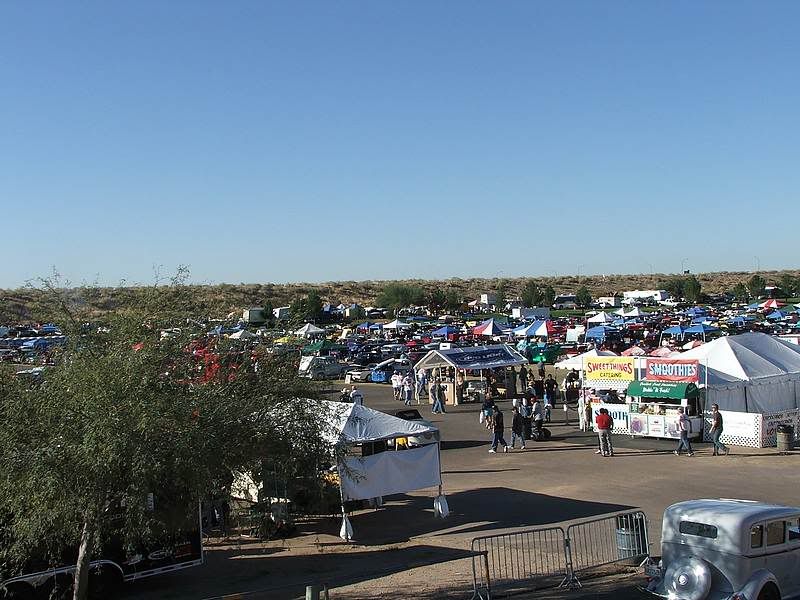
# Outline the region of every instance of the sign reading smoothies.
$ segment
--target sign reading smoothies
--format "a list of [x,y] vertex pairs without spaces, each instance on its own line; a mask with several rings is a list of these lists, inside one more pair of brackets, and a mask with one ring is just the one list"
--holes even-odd
[[598,357],[585,357],[585,370],[586,380],[614,380],[631,381],[635,380],[634,358],[630,357]]
[[646,374],[645,379],[649,381],[663,381],[674,382],[699,383],[699,360],[693,360],[648,358],[646,361]]

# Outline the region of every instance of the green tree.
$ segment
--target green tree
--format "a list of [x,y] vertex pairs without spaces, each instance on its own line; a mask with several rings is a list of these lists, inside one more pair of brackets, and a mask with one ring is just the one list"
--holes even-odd
[[757,274],[754,274],[747,282],[747,288],[750,295],[755,301],[764,295],[766,284],[764,278]]
[[[181,285],[155,286],[141,296],[143,303],[104,315],[102,323],[93,322],[79,296],[52,280],[44,283],[43,304],[68,336],[56,365],[44,372],[42,385],[32,385],[4,366],[0,371],[0,527],[0,566],[7,573],[19,568],[30,555],[41,550],[50,560],[59,560],[62,548],[77,548],[74,600],[86,599],[89,561],[110,530],[114,504],[127,506],[122,531],[130,548],[158,536],[165,526],[147,508],[148,493],[194,502],[232,479],[233,470],[260,472],[267,463],[289,478],[315,472],[314,467],[326,454],[320,435],[325,426],[315,401],[299,402],[295,398],[314,398],[318,392],[297,377],[295,364],[270,355],[257,356],[236,351],[231,340],[219,339],[209,350],[217,362],[205,363],[185,350],[196,333],[183,328],[181,335],[161,339],[160,329],[184,322],[186,299]],[[304,439],[302,450],[293,450],[296,439]]]
[[734,287],[731,292],[735,298],[739,301],[745,301],[748,299],[749,295],[747,288],[743,283],[739,282]]
[[533,280],[528,280],[523,287],[521,295],[522,302],[525,307],[534,307],[541,306],[543,302],[543,292],[538,283]]
[[553,305],[556,295],[554,288],[550,285],[546,285],[542,291],[542,304],[545,306],[550,307]]
[[445,307],[448,312],[456,312],[462,307],[463,303],[462,299],[457,290],[451,288],[446,294]]
[[439,288],[436,288],[428,294],[428,307],[432,314],[438,314],[446,305],[447,301],[447,297],[444,291]]
[[797,291],[798,287],[798,279],[790,274],[787,273],[782,275],[779,281],[779,287],[783,293],[784,298],[787,300],[792,297],[794,297],[794,295]]
[[376,304],[381,307],[396,311],[401,308],[413,305],[419,305],[424,304],[426,299],[424,290],[418,286],[395,283],[391,283],[386,285],[376,299]]
[[581,307],[588,307],[592,301],[592,297],[587,287],[582,285],[576,292],[576,304]]
[[682,287],[683,289],[683,297],[689,302],[700,302],[702,295],[701,288],[701,284],[693,274],[684,278]]
[[300,324],[310,322],[315,322],[320,319],[322,312],[322,301],[319,295],[316,291],[311,291],[304,297],[297,297],[290,306],[290,319],[293,324]]
[[504,280],[500,280],[495,293],[496,300],[495,301],[495,306],[497,310],[501,311],[505,310],[505,308],[507,301],[507,282]]
[[685,279],[678,276],[672,276],[665,280],[662,280],[659,284],[660,288],[669,292],[672,297],[678,300],[685,297],[684,290]]

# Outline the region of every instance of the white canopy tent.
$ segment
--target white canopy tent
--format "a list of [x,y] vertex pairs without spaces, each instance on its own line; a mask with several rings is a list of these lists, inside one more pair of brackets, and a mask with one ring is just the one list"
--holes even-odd
[[243,329],[237,332],[230,335],[230,339],[242,340],[255,338],[256,335],[246,330]]
[[612,322],[616,319],[613,316],[603,311],[602,311],[597,314],[587,319],[587,323],[607,323]]
[[614,352],[608,351],[600,351],[595,348],[584,353],[565,359],[554,364],[554,367],[558,369],[574,369],[582,372],[584,365],[584,358],[590,357],[617,356]]
[[311,337],[321,335],[325,333],[325,330],[314,325],[310,323],[306,323],[304,326],[294,332],[294,335],[306,337]]
[[[434,514],[443,518],[450,514],[442,489],[439,443],[434,443],[404,450],[390,450],[362,457],[345,455],[338,463],[343,519],[340,536],[348,541],[352,538],[352,528],[344,508],[344,501],[377,498],[388,495],[438,486],[438,494],[434,502]],[[418,422],[404,420],[361,405],[324,401],[324,405],[330,426],[326,438],[333,445],[355,445],[439,432],[436,427]]]
[[707,367],[709,375],[715,374],[720,381],[713,383],[709,380],[707,395],[708,403],[717,403],[722,410],[767,414],[800,408],[800,348],[781,339],[761,333],[746,333],[739,335],[722,337],[685,352],[672,355],[677,358],[698,360],[703,367]]
[[391,330],[406,329],[411,327],[410,323],[403,322],[397,319],[396,319],[388,323],[383,325],[383,330]]

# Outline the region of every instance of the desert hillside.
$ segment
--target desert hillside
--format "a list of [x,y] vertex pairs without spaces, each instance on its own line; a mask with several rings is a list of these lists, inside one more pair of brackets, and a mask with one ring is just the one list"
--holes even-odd
[[[223,316],[246,307],[267,304],[274,306],[288,305],[295,299],[315,290],[324,301],[349,304],[354,302],[365,306],[373,305],[378,295],[387,284],[396,283],[418,286],[427,292],[437,289],[456,292],[463,300],[471,300],[481,293],[495,290],[504,281],[507,299],[516,297],[527,281],[534,280],[543,286],[550,285],[559,293],[573,292],[581,286],[586,286],[594,298],[633,289],[659,289],[662,283],[675,275],[659,274],[634,274],[517,278],[455,278],[442,280],[364,281],[348,281],[286,284],[268,283],[202,285],[187,285],[192,301],[191,312],[198,316]],[[138,287],[92,288],[86,293],[75,292],[99,315],[135,302],[144,288]],[[35,289],[0,290],[0,322],[23,321],[30,318],[38,295]],[[704,293],[711,294],[729,291],[738,283],[744,283],[752,276],[753,272],[715,272],[696,274]],[[768,271],[758,273],[769,283],[777,285],[782,275],[800,276],[800,270]]]

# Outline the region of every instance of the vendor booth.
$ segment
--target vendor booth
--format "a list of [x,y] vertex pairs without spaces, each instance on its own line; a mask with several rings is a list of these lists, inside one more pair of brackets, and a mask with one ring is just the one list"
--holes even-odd
[[683,407],[691,424],[690,438],[698,438],[702,435],[704,419],[703,420],[702,393],[695,383],[660,381],[632,381],[627,390],[627,396],[632,399],[629,405],[629,427],[631,435],[668,438],[679,438],[680,434],[677,428],[678,409]]
[[475,371],[479,372],[498,368],[523,365],[527,364],[527,359],[509,345],[504,344],[490,346],[460,347],[445,349],[432,350],[416,363],[414,371],[428,370],[439,376],[445,389],[445,399],[447,404],[455,405],[467,397],[463,392],[459,393],[456,387],[457,381],[466,382],[466,371]]
[[[337,465],[340,485],[342,508],[342,524],[340,536],[347,541],[353,539],[353,530],[345,508],[345,502],[370,499],[376,507],[381,505],[383,496],[428,488],[437,488],[438,492],[434,502],[434,515],[444,518],[450,513],[442,488],[439,435],[437,427],[415,421],[408,421],[356,404],[324,401],[324,407],[330,427],[326,437],[330,443],[340,449]],[[419,440],[421,445],[410,444],[409,440]],[[388,441],[393,441],[393,449],[389,450]],[[426,437],[433,442],[423,443]]]

